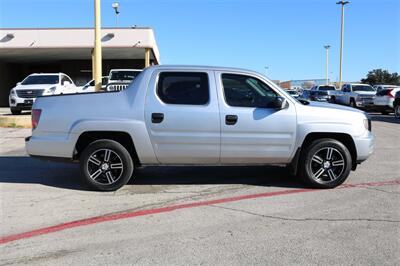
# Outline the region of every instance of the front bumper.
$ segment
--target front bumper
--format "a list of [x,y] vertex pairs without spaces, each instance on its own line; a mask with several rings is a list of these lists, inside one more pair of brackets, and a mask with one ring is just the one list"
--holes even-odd
[[31,110],[34,102],[35,100],[35,98],[21,98],[15,95],[10,95],[9,98],[9,104],[10,108],[21,110]]
[[370,97],[372,98],[366,98],[356,99],[356,106],[360,108],[365,108],[369,109],[374,107],[374,98]]
[[364,161],[373,153],[375,145],[375,137],[373,133],[369,131],[367,131],[364,135],[353,139],[356,147],[357,153],[357,163],[360,163]]

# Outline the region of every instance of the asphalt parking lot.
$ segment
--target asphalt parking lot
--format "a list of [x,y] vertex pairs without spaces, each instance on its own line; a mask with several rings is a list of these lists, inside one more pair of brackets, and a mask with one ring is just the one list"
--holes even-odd
[[391,116],[372,115],[373,121],[372,128],[377,138],[375,153],[351,175],[344,186],[331,190],[314,190],[305,188],[295,177],[291,177],[285,169],[277,167],[210,167],[160,168],[152,167],[140,169],[130,183],[117,192],[103,193],[87,191],[80,183],[78,166],[73,164],[49,163],[27,157],[24,147],[24,138],[30,134],[30,129],[0,128],[0,198],[1,202],[0,247],[0,265],[24,264],[47,265],[82,264],[86,265],[133,264],[185,265],[196,264],[228,265],[269,264],[400,265],[400,152],[400,121]]

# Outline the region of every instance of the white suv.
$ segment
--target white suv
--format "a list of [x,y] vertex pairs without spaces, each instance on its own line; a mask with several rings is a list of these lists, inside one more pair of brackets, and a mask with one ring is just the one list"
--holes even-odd
[[391,112],[394,112],[394,104],[395,96],[398,91],[400,91],[400,87],[398,86],[393,85],[389,86],[385,86],[384,88],[382,85],[380,91],[379,88],[374,99],[374,110],[379,111],[383,114],[387,114]]
[[35,74],[37,73],[27,76],[22,82],[18,82],[14,88],[10,90],[9,100],[9,104],[12,114],[16,115],[20,114],[22,110],[31,110],[33,103],[38,96],[45,95],[53,95],[67,93],[76,93],[76,87],[71,78],[65,74],[61,73],[45,73]]

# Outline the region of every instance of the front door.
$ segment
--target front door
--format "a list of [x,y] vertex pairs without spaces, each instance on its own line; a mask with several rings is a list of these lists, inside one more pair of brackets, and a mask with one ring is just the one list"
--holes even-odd
[[296,112],[294,103],[289,100],[287,108],[282,109],[276,109],[276,98],[281,96],[263,81],[259,78],[248,75],[232,73],[216,72],[220,102],[221,136],[221,163],[228,164],[254,164],[277,163],[288,163],[293,154],[296,136]]
[[158,161],[163,164],[217,164],[220,160],[220,122],[218,106],[218,100],[216,91],[214,73],[210,71],[173,71],[157,70],[153,75],[150,81],[149,89],[146,96],[145,115],[146,126],[150,135],[154,150]]

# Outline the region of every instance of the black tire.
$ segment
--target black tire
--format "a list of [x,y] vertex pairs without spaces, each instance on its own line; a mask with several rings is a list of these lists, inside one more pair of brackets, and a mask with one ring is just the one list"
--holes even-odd
[[356,103],[354,99],[350,99],[350,106],[353,108],[357,108],[357,107]]
[[396,105],[394,109],[395,109],[394,112],[396,118],[400,119],[400,104],[398,105]]
[[134,165],[132,158],[126,148],[116,141],[103,139],[92,142],[85,148],[80,157],[81,176],[90,189],[101,191],[113,191],[117,190],[126,184],[130,179],[133,173]]
[[[337,187],[345,181],[349,175],[352,167],[352,158],[350,152],[343,143],[333,139],[326,138],[313,141],[307,146],[302,153],[299,168],[299,173],[303,180],[313,187],[327,189]],[[330,155],[328,158],[328,150],[331,150]],[[343,165],[339,165],[340,161],[343,161]],[[323,173],[319,173],[321,169]],[[320,162],[321,158],[323,162]]]
[[21,114],[21,110],[12,108],[10,108],[12,115],[20,115]]

